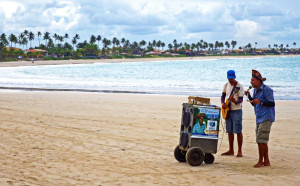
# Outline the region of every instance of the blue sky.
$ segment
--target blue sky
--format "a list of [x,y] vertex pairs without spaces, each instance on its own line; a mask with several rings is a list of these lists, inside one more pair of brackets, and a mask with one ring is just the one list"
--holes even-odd
[[0,33],[5,33],[8,35],[12,33],[18,35],[25,30],[31,31],[35,33],[49,31],[52,37],[54,33],[61,35],[68,33],[71,38],[76,34],[80,35],[80,41],[88,40],[92,34],[112,39],[113,37],[129,39],[131,42],[145,40],[145,41],[160,40],[167,44],[172,42],[175,38],[179,42],[197,43],[201,39],[208,42],[223,41],[221,42],[236,40],[238,46],[244,46],[250,42],[253,46],[256,41],[258,43],[257,47],[266,47],[270,44],[284,44],[293,47],[293,42],[297,43],[298,48],[300,44],[300,3],[296,0],[268,0],[260,1],[242,0],[236,1],[216,0],[212,1],[202,0],[114,0],[86,0],[82,1],[72,0],[0,0]]

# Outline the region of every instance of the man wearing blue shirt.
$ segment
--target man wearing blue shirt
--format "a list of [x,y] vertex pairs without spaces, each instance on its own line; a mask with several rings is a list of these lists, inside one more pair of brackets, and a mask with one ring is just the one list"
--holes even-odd
[[268,155],[268,143],[270,131],[272,124],[275,120],[275,103],[272,89],[263,83],[267,78],[262,78],[261,74],[257,70],[252,70],[252,74],[251,83],[254,88],[253,99],[250,94],[249,91],[245,91],[245,93],[248,97],[254,107],[256,118],[256,141],[258,145],[259,153],[259,158],[258,163],[253,166],[256,168],[266,166],[271,166]]

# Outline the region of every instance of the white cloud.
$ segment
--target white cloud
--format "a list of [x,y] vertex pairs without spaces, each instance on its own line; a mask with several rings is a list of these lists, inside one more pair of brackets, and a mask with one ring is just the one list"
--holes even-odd
[[208,1],[204,0],[188,0],[184,1],[180,0],[126,0],[101,0],[97,1],[91,0],[80,1],[76,0],[45,0],[41,1],[31,0],[0,0],[0,32],[13,33],[18,34],[26,29],[36,33],[37,31],[61,34],[67,33],[71,36],[78,34],[81,36],[81,41],[88,40],[91,34],[98,35],[111,39],[113,37],[124,37],[132,41],[142,39],[149,41],[155,39],[170,43],[173,39],[182,40],[182,42],[196,42],[201,39],[209,42],[220,41],[227,41],[236,40],[240,43],[255,40],[259,43],[264,43],[257,40],[273,42],[279,39],[288,40],[289,33],[295,37],[299,30],[298,26],[300,19],[300,5],[294,1],[293,6],[279,0],[253,1],[246,1],[239,0],[235,1],[221,0]]
[[65,32],[71,29],[72,27],[77,25],[81,16],[79,12],[78,11],[80,8],[80,6],[73,3],[74,2],[68,1],[64,1],[66,2],[60,2],[58,3],[58,7],[54,7],[46,9],[43,13],[43,16],[51,20],[49,26],[51,30],[60,30],[64,32]]
[[8,19],[12,18],[13,14],[17,12],[18,11],[24,11],[25,9],[25,7],[20,3],[13,1],[0,1],[0,11],[3,11],[6,19]]
[[251,38],[256,37],[259,33],[260,28],[259,27],[258,23],[257,23],[253,21],[245,20],[241,20],[243,21],[236,21],[235,24],[236,33],[235,36],[237,38]]

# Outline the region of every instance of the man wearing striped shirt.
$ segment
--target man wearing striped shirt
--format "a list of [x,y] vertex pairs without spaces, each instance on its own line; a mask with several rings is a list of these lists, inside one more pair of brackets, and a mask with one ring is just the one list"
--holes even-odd
[[245,91],[245,93],[248,97],[254,107],[256,118],[256,141],[258,145],[259,153],[259,158],[258,163],[253,166],[256,168],[266,166],[271,166],[268,154],[268,144],[270,131],[272,124],[275,120],[275,103],[272,89],[263,83],[267,78],[262,78],[261,74],[257,70],[252,70],[252,74],[251,83],[254,88],[253,99],[250,94],[249,91]]

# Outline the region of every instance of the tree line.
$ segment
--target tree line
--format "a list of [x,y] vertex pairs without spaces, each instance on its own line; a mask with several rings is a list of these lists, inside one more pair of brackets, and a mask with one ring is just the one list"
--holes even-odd
[[[228,41],[222,42],[216,41],[212,43],[207,42],[202,39],[194,43],[181,43],[174,39],[172,43],[167,44],[164,42],[159,40],[147,41],[143,40],[139,42],[135,41],[131,42],[127,39],[123,38],[119,39],[113,36],[112,40],[104,38],[100,35],[90,35],[89,41],[85,40],[83,42],[79,42],[80,38],[79,33],[70,38],[69,34],[60,35],[55,33],[51,36],[50,32],[41,33],[40,31],[36,33],[26,30],[18,35],[12,34],[7,35],[3,32],[0,36],[0,58],[22,56],[28,55],[21,50],[15,51],[12,47],[27,48],[32,48],[32,42],[37,37],[39,45],[33,48],[47,50],[49,54],[53,54],[72,57],[99,55],[118,55],[124,53],[131,55],[136,54],[144,55],[145,53],[156,49],[160,50],[164,50],[166,46],[169,52],[175,52],[184,54],[187,51],[195,52],[204,51],[208,51],[212,54],[216,51],[220,51],[220,49],[229,49],[234,50],[237,45],[237,41]],[[289,50],[289,45],[275,44],[273,50]],[[257,42],[255,42],[254,48],[250,43],[243,47],[239,47],[240,49],[245,48],[251,51],[256,48]],[[294,50],[296,46],[296,42],[293,42]],[[267,48],[272,48],[270,43]],[[12,48],[9,51],[6,47]],[[102,44],[102,49],[100,46],[100,41]],[[32,56],[36,54],[28,54]],[[45,42],[41,42],[42,39]]]

